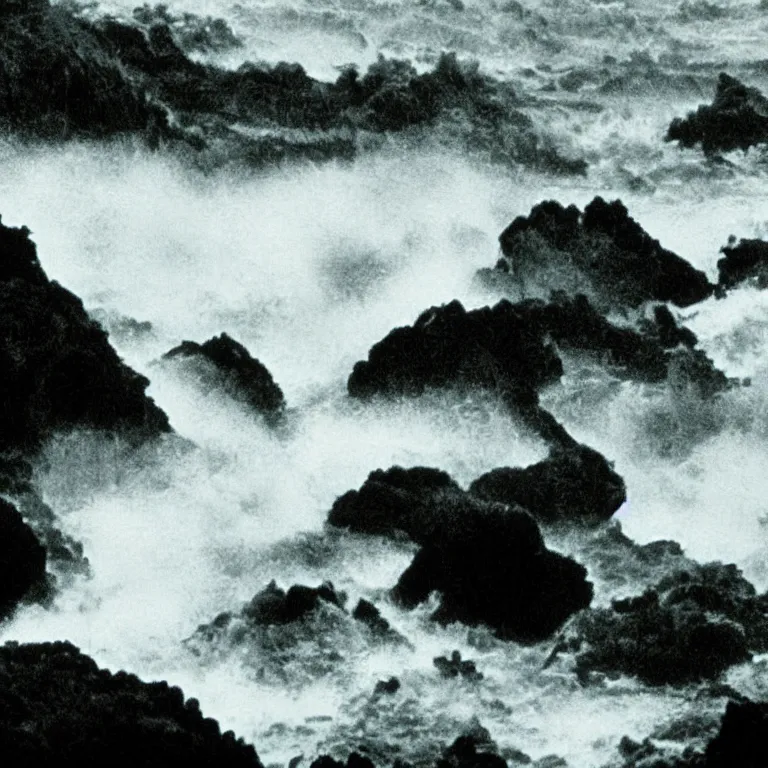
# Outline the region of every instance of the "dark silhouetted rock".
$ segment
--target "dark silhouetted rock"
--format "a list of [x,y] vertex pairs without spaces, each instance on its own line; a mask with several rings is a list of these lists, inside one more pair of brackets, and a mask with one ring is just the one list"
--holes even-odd
[[209,390],[216,387],[223,389],[232,397],[245,403],[259,413],[271,420],[278,420],[285,409],[285,400],[280,387],[276,384],[267,368],[258,360],[252,357],[246,348],[224,333],[201,344],[185,341],[164,355],[162,359],[169,360],[180,359],[192,363],[204,386]]
[[718,286],[724,289],[730,289],[748,281],[753,282],[761,289],[768,287],[768,242],[757,239],[741,239],[737,244],[731,243],[720,250],[724,255],[717,263],[719,277]]
[[330,582],[325,582],[318,589],[295,584],[286,592],[279,588],[274,580],[257,595],[243,608],[242,615],[249,620],[261,625],[278,624],[286,624],[297,621],[314,611],[322,601],[343,609],[343,596],[338,595]]
[[610,609],[596,609],[583,613],[575,623],[575,630],[588,647],[578,655],[577,665],[582,674],[592,670],[633,675],[650,684],[679,684],[716,677],[732,665],[749,660],[752,652],[764,652],[768,647],[768,599],[757,595],[751,584],[745,580],[735,566],[712,563],[676,573],[661,580],[656,586],[639,596],[615,601]]
[[725,73],[720,73],[712,105],[700,105],[696,111],[688,113],[687,118],[675,118],[669,126],[665,139],[669,141],[677,141],[681,147],[693,147],[700,144],[706,154],[738,149],[746,150],[751,146],[768,142],[768,100],[758,89],[749,87]]
[[608,519],[617,511],[626,498],[626,489],[622,479],[600,453],[584,445],[566,447],[554,447],[546,459],[525,468],[496,468],[476,479],[470,486],[470,492],[486,500],[524,507],[540,522],[548,523],[567,522],[582,522],[596,524]]
[[488,730],[476,721],[446,749],[436,763],[436,768],[506,768],[507,762],[498,754],[496,745],[493,741]]
[[392,592],[394,599],[409,609],[426,600],[433,591],[441,592],[441,602],[432,619],[444,623],[459,621],[472,625],[487,623],[503,638],[532,643],[553,633],[571,614],[588,605],[593,592],[584,568],[574,561],[547,550],[535,520],[520,507],[487,502],[463,491],[446,473],[426,468],[394,468],[372,472],[359,491],[350,491],[338,499],[329,514],[328,523],[363,533],[396,536],[403,533],[422,547]]
[[163,682],[146,683],[122,671],[115,674],[98,668],[95,662],[68,642],[38,644],[8,643],[0,649],[0,666],[3,671],[0,710],[0,753],[9,766],[57,765],[69,768],[86,765],[149,766],[173,768],[183,765],[199,768],[214,765],[224,768],[262,768],[254,748],[237,739],[231,731],[222,734],[217,721],[202,716],[196,699],[185,700],[182,691]]
[[312,762],[310,768],[375,768],[374,763],[368,758],[356,752],[352,752],[345,763],[336,760],[327,755],[320,756]]
[[546,201],[535,206],[527,217],[521,215],[506,228],[499,238],[504,257],[494,271],[480,273],[484,282],[505,281],[512,290],[545,298],[555,289],[572,296],[583,292],[600,310],[634,308],[648,301],[668,301],[683,307],[699,302],[712,294],[713,288],[706,275],[672,252],[664,248],[630,217],[626,208],[619,200],[608,203],[597,196],[582,212],[574,205],[565,208],[557,201]]
[[762,768],[768,764],[768,702],[745,702],[728,702],[719,732],[706,748],[703,768],[730,768],[735,765],[744,768]]
[[39,599],[45,596],[48,591],[46,576],[46,552],[32,530],[24,521],[14,506],[0,498],[0,619],[6,618],[23,598]]
[[48,280],[38,260],[35,247],[26,228],[15,229],[0,225],[0,369],[4,372],[0,384],[0,451],[31,452],[56,431],[80,428],[107,431],[138,439],[146,439],[170,431],[167,417],[145,393],[149,381],[123,364],[109,343],[106,333],[86,313],[80,300],[57,283]]
[[374,695],[380,694],[393,695],[400,689],[401,685],[397,677],[390,677],[387,681],[382,680],[378,681],[374,690]]
[[412,326],[397,328],[370,349],[367,361],[356,363],[348,382],[348,390],[352,396],[365,398],[375,394],[394,395],[419,395],[427,388],[467,384],[514,392],[525,402],[535,402],[538,389],[559,379],[562,373],[562,365],[554,349],[543,340],[538,329],[530,324],[525,311],[507,301],[502,301],[493,307],[468,311],[457,301],[425,310]]
[[408,644],[408,642],[402,635],[392,628],[388,621],[382,617],[378,608],[368,600],[360,599],[352,614],[352,618],[366,626],[374,639],[397,644]]
[[483,674],[477,671],[475,662],[470,660],[462,660],[460,652],[456,650],[452,652],[450,658],[442,656],[433,658],[433,663],[442,677],[447,678],[461,678],[471,682],[476,682],[483,679]]

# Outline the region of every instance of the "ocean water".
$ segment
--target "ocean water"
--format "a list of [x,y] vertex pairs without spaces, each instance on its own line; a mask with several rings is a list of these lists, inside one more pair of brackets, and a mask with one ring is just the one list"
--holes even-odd
[[[428,761],[474,722],[482,723],[502,749],[519,748],[536,758],[556,753],[578,768],[609,765],[624,734],[636,739],[705,707],[685,689],[653,689],[627,678],[583,689],[563,667],[543,669],[552,643],[524,649],[462,626],[436,627],[429,622],[430,605],[404,613],[384,597],[413,555],[413,546],[324,532],[324,520],[336,496],[360,485],[370,471],[396,464],[440,467],[464,485],[494,466],[525,466],[546,456],[546,447],[517,428],[491,397],[434,396],[383,405],[354,404],[345,396],[346,377],[372,344],[428,307],[457,298],[470,308],[495,300],[474,285],[472,275],[498,258],[498,235],[511,220],[545,198],[583,206],[596,195],[621,199],[648,233],[714,277],[718,251],[728,238],[768,234],[768,165],[760,150],[730,154],[719,164],[662,142],[668,121],[712,97],[718,71],[726,70],[761,88],[768,85],[763,55],[768,13],[758,2],[657,2],[426,0],[257,1],[177,0],[169,10],[225,18],[245,45],[210,60],[232,68],[247,60],[300,62],[313,77],[332,78],[349,62],[364,68],[380,54],[407,57],[427,69],[445,49],[516,85],[536,126],[560,146],[590,161],[586,177],[560,178],[472,160],[450,145],[419,149],[392,141],[347,163],[287,167],[255,173],[199,173],[177,160],[121,144],[32,148],[8,142],[0,146],[0,209],[5,224],[30,227],[47,274],[71,289],[108,328],[120,356],[151,380],[150,392],[188,444],[169,443],[158,455],[129,457],[101,437],[66,435],[50,446],[36,476],[63,529],[82,541],[94,574],[63,591],[51,609],[27,608],[0,630],[2,640],[69,639],[103,665],[178,684],[226,728],[253,742],[266,765],[329,751],[339,757],[365,742],[384,765],[396,757]],[[768,588],[768,406],[768,294],[746,287],[678,313],[721,369],[752,382],[704,406],[666,388],[619,382],[574,360],[542,400],[573,435],[608,456],[627,483],[628,501],[618,515],[625,532],[640,542],[674,538],[692,558],[736,563],[761,591]],[[330,580],[350,597],[374,599],[411,648],[374,649],[347,627],[318,626],[277,658],[275,646],[229,643],[196,654],[186,639],[222,611],[235,611],[273,578],[282,586]],[[158,365],[159,356],[184,339],[202,341],[224,331],[239,340],[270,369],[290,405],[286,428],[275,431],[234,402],[201,391],[179,371]],[[431,660],[454,649],[475,660],[485,677],[477,684],[439,678]],[[761,690],[765,667],[759,660],[729,672],[729,681],[743,691]],[[83,4],[86,15],[130,18],[134,0]],[[599,584],[595,604],[604,604],[627,588],[619,573]],[[376,681],[395,674],[403,687],[392,701],[372,696]],[[126,332],[125,318],[151,323],[151,332]]]

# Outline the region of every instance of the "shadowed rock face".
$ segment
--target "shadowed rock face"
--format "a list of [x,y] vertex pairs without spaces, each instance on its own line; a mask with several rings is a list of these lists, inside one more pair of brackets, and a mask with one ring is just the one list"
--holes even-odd
[[29,526],[25,524],[21,516],[14,506],[0,498],[0,619],[6,618],[23,598],[28,597],[34,598],[43,596],[47,592],[46,575],[46,552]]
[[615,601],[610,609],[597,609],[586,612],[575,622],[574,630],[587,645],[577,658],[577,666],[582,673],[592,670],[633,675],[652,685],[679,684],[718,676],[730,666],[751,659],[751,652],[765,652],[768,647],[768,598],[758,595],[734,565],[713,564],[697,565],[665,578],[641,596]]
[[3,670],[0,715],[0,752],[10,765],[26,766],[55,764],[72,768],[83,765],[154,766],[221,766],[225,768],[263,768],[255,751],[229,732],[222,734],[216,721],[202,716],[196,699],[185,700],[182,691],[163,682],[145,683],[125,672],[114,674],[100,668],[70,643],[19,644],[9,643],[0,648],[0,666]]
[[718,735],[711,741],[707,747],[702,768],[730,768],[730,766],[740,766],[744,768],[759,768],[768,764],[768,702],[728,702]]
[[699,106],[697,110],[688,114],[685,118],[675,118],[669,126],[665,141],[677,141],[681,147],[693,147],[700,144],[706,154],[738,149],[745,150],[752,146],[768,142],[768,100],[758,89],[747,86],[733,77],[721,72],[712,104]]
[[567,208],[555,201],[543,202],[533,208],[528,217],[520,216],[507,227],[499,238],[504,257],[494,270],[481,273],[481,280],[493,283],[503,277],[512,286],[529,295],[548,296],[552,290],[562,290],[568,295],[583,293],[601,309],[623,309],[636,307],[647,301],[667,301],[685,307],[707,298],[714,291],[704,273],[695,269],[685,260],[663,247],[629,216],[627,209],[619,200],[608,203],[597,196],[582,212],[573,204]]
[[329,515],[329,523],[364,533],[395,536],[402,531],[422,547],[391,593],[395,600],[409,609],[426,600],[433,591],[440,592],[441,604],[431,618],[442,623],[458,621],[471,625],[488,624],[504,639],[533,643],[550,635],[572,614],[590,604],[593,586],[586,579],[586,570],[576,562],[547,549],[535,520],[521,507],[489,503],[464,492],[446,473],[426,468],[404,469],[397,467],[372,473],[359,491],[351,491],[338,499]]
[[200,375],[206,388],[219,387],[236,399],[245,403],[254,410],[272,419],[278,419],[285,409],[285,400],[281,389],[274,381],[268,369],[258,360],[252,357],[246,348],[224,333],[201,344],[187,340],[162,356],[166,360],[183,360],[194,366]]
[[730,244],[720,249],[724,255],[717,263],[719,277],[718,286],[724,289],[731,289],[745,282],[752,281],[761,289],[768,287],[768,242],[758,239],[742,239],[736,244]]
[[567,448],[554,447],[547,459],[525,468],[497,468],[476,479],[470,486],[470,493],[487,500],[525,507],[540,523],[577,522],[596,524],[610,518],[626,499],[626,489],[622,479],[600,453],[583,444]]
[[106,333],[88,317],[79,299],[57,283],[49,281],[38,261],[35,247],[26,228],[15,229],[0,225],[0,367],[4,374],[0,383],[0,451],[28,452],[37,448],[43,440],[57,430],[76,428],[104,430],[143,440],[170,431],[167,417],[144,392],[150,382],[124,364],[109,344]]

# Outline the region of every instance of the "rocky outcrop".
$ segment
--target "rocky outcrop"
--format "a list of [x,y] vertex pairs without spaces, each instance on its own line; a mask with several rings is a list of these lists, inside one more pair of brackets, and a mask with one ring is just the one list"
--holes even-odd
[[68,642],[20,645],[9,643],[0,648],[0,664],[3,682],[0,694],[0,752],[9,765],[60,765],[67,768],[85,765],[207,766],[216,765],[225,768],[263,768],[254,748],[237,739],[231,731],[222,734],[216,721],[202,716],[196,699],[185,700],[183,691],[164,682],[146,683],[122,671],[115,674],[98,668],[95,662]]
[[707,746],[702,768],[727,768],[738,765],[744,768],[760,768],[768,763],[768,702],[754,702],[748,700],[740,702],[729,702],[722,721],[719,733]]
[[577,642],[587,645],[577,655],[577,668],[585,678],[591,671],[633,675],[652,685],[679,684],[716,677],[733,665],[749,660],[753,652],[765,652],[768,647],[768,597],[757,595],[753,586],[746,581],[735,566],[712,563],[680,571],[663,579],[640,596],[614,601],[611,608],[590,610],[581,615],[571,628],[576,634]]
[[274,381],[268,369],[257,359],[253,358],[245,347],[223,332],[201,344],[185,341],[165,354],[163,360],[181,362],[187,370],[195,374],[206,391],[218,389],[263,415],[270,421],[277,422],[285,410],[285,400],[281,389]]
[[717,263],[719,277],[718,286],[723,289],[732,289],[743,283],[751,282],[761,289],[768,287],[768,242],[758,239],[741,239],[737,244],[734,240],[720,250],[724,255]]
[[496,468],[476,479],[470,486],[470,493],[486,500],[524,507],[541,523],[579,523],[596,524],[608,519],[616,512],[626,499],[625,483],[600,453],[584,445],[566,447],[554,447],[547,459],[524,468],[510,467]]
[[699,144],[706,155],[739,149],[746,150],[750,147],[768,142],[768,100],[758,89],[747,86],[734,77],[722,72],[718,79],[714,101],[709,105],[703,105],[683,118],[675,118],[669,126],[665,140],[678,142],[681,147],[693,147]]
[[493,288],[505,283],[511,293],[547,298],[553,290],[560,290],[571,296],[583,293],[601,310],[635,308],[648,301],[671,302],[685,308],[712,295],[713,288],[705,274],[674,253],[664,248],[632,218],[620,200],[609,203],[597,196],[582,212],[574,205],[566,207],[555,201],[543,202],[534,207],[528,216],[518,216],[499,237],[503,256],[495,269],[482,271],[479,275],[480,281]]
[[4,373],[0,386],[0,451],[30,453],[56,431],[81,428],[107,431],[142,440],[170,431],[167,417],[144,392],[150,382],[124,364],[110,345],[106,333],[86,313],[80,300],[59,284],[48,279],[38,260],[36,249],[26,228],[11,228],[0,224],[0,366]]
[[40,599],[50,591],[46,576],[46,551],[14,506],[0,498],[0,620],[8,617],[22,599]]
[[281,63],[274,66],[246,63],[234,72],[191,61],[186,52],[214,52],[234,48],[240,42],[224,21],[187,14],[174,15],[163,5],[137,7],[132,25],[107,18],[92,22],[76,16],[65,6],[37,0],[32,4],[6,2],[0,12],[5,36],[0,68],[4,75],[0,96],[6,128],[17,133],[61,140],[74,136],[103,137],[122,133],[142,137],[151,148],[178,147],[182,155],[207,168],[231,163],[257,165],[300,159],[321,160],[353,157],[358,147],[357,132],[373,137],[391,133],[409,134],[408,140],[464,145],[464,150],[492,162],[530,166],[553,173],[585,173],[586,162],[564,156],[549,139],[536,130],[511,87],[479,72],[476,65],[459,62],[453,54],[442,54],[432,71],[419,74],[409,61],[381,58],[363,75],[348,67],[335,82],[322,82],[309,77],[301,65]]
[[444,624],[458,621],[471,625],[488,624],[501,638],[533,643],[548,636],[575,612],[589,605],[593,593],[584,568],[574,561],[547,549],[535,520],[521,507],[486,502],[463,491],[446,473],[426,468],[404,469],[397,467],[372,473],[359,491],[351,491],[338,499],[329,515],[329,524],[361,532],[393,536],[404,533],[421,547],[393,590],[393,599],[409,609],[425,601],[434,590],[440,593],[441,603],[431,618]]

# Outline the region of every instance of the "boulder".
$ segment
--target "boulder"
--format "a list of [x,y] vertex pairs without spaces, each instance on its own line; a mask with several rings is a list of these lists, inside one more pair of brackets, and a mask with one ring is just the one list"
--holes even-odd
[[226,334],[226,332],[201,344],[185,341],[165,354],[162,359],[183,361],[186,368],[197,374],[204,388],[208,391],[218,388],[272,421],[278,421],[283,414],[285,407],[285,400],[281,389],[274,381],[268,369],[257,359],[253,358],[245,347]]
[[732,289],[745,282],[753,282],[758,288],[762,289],[768,286],[768,242],[758,239],[741,239],[738,243],[732,242],[720,249],[724,256],[718,260],[717,265],[719,275],[718,286],[723,289]]
[[67,768],[84,765],[149,766],[220,766],[224,768],[263,768],[253,747],[236,738],[231,731],[222,734],[217,721],[203,716],[195,699],[186,700],[181,690],[164,682],[146,683],[122,671],[115,674],[98,668],[95,662],[68,642],[37,644],[8,643],[1,647],[2,689],[0,693],[0,752],[10,766],[57,765]]
[[592,671],[633,675],[652,685],[681,684],[717,677],[730,666],[749,660],[753,652],[765,652],[768,648],[768,597],[757,595],[753,586],[746,581],[735,566],[712,563],[680,571],[663,579],[653,588],[638,596],[614,601],[610,608],[590,610],[581,615],[571,628],[586,646],[577,657],[577,668],[583,676]]
[[768,702],[753,702],[748,700],[741,702],[729,701],[724,715],[719,732],[706,748],[703,768],[729,768],[734,765],[743,768],[761,768],[768,764]]
[[394,537],[405,535],[421,547],[391,593],[395,601],[409,609],[425,601],[434,590],[440,593],[440,605],[431,618],[442,623],[460,621],[469,625],[488,624],[501,638],[534,643],[553,633],[569,616],[590,604],[593,586],[586,580],[586,570],[574,561],[547,549],[535,519],[521,507],[488,502],[463,491],[446,473],[432,469],[395,467],[373,472],[358,491],[351,491],[338,498],[329,514],[329,524],[359,532]]
[[648,301],[671,302],[684,308],[711,296],[713,289],[705,274],[674,253],[664,248],[632,218],[620,199],[609,203],[597,196],[582,212],[573,204],[566,208],[556,201],[546,201],[535,206],[527,217],[519,216],[499,236],[503,257],[493,271],[481,273],[481,279],[498,283],[500,279],[518,292],[547,298],[552,290],[560,290],[572,296],[583,292],[601,310],[611,309],[624,310],[637,307]]
[[0,452],[31,453],[56,431],[82,428],[116,433],[131,439],[146,440],[170,431],[167,417],[145,393],[149,381],[124,364],[109,343],[107,335],[98,324],[90,319],[78,298],[60,285],[48,279],[38,260],[35,246],[26,228],[11,228],[0,224],[0,367],[4,373],[0,386]]
[[510,467],[496,468],[476,479],[470,486],[469,492],[485,500],[524,507],[541,523],[580,522],[591,524],[598,524],[610,518],[627,499],[624,481],[600,453],[584,445],[564,447],[553,447],[545,460],[524,468]]
[[248,620],[260,625],[287,624],[297,621],[311,613],[318,607],[321,601],[343,609],[344,595],[338,595],[330,582],[325,582],[317,588],[312,588],[301,585],[292,585],[287,592],[278,587],[274,579],[243,608],[242,615]]
[[709,105],[702,105],[684,118],[675,118],[669,126],[665,141],[677,141],[681,147],[693,147],[699,144],[706,155],[738,149],[746,150],[750,147],[768,141],[768,100],[758,89],[747,86],[735,78],[725,73],[720,73],[713,102]]

